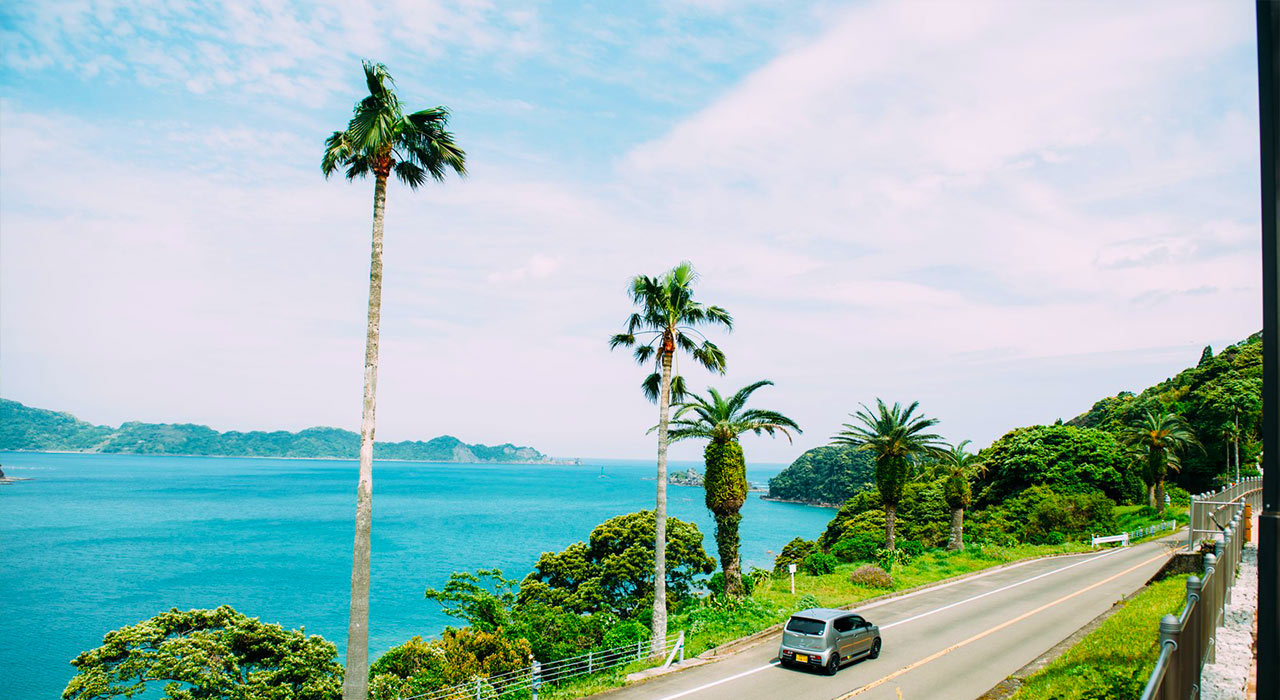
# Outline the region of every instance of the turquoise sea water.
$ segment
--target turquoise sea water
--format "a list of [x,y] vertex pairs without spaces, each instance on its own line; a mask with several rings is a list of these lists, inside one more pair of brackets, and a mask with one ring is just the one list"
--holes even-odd
[[[4,572],[0,577],[0,699],[58,698],[73,670],[68,661],[81,651],[99,645],[105,633],[172,607],[191,608],[228,604],[249,615],[322,635],[342,648],[345,643],[357,465],[346,461],[0,453],[6,475],[33,479],[0,487],[0,536]],[[432,635],[452,621],[421,596],[425,586],[440,587],[453,571],[499,566],[510,579],[524,577],[540,554],[586,538],[593,526],[612,516],[653,507],[653,462],[584,459],[583,466],[478,465],[380,462],[375,465],[370,645],[374,656],[416,634]],[[743,510],[742,553],[746,566],[766,566],[792,536],[816,537],[833,514],[832,510],[762,501],[754,493]],[[669,487],[670,514],[697,523],[704,533],[704,546],[713,557],[712,521],[703,504],[701,488]],[[748,479],[759,483],[781,470],[782,465],[752,465]]]

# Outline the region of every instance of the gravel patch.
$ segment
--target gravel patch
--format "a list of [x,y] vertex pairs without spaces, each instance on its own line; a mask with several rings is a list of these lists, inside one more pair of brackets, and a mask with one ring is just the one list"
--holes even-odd
[[1205,665],[1202,676],[1202,699],[1207,700],[1249,700],[1245,689],[1253,660],[1253,628],[1258,596],[1257,547],[1246,543],[1242,553],[1239,575],[1233,589],[1231,602],[1224,607],[1224,624],[1218,631],[1216,639],[1217,648],[1215,664]]

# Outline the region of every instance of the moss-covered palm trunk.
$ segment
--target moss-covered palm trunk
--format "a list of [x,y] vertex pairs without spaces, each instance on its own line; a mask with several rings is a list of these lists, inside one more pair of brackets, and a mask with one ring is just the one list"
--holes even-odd
[[1149,449],[1147,470],[1148,482],[1150,484],[1151,504],[1158,514],[1162,513],[1164,508],[1165,494],[1164,484],[1167,470],[1165,450],[1156,446]]
[[349,615],[349,627],[342,697],[346,700],[366,700],[368,696],[369,664],[368,639],[372,503],[372,464],[375,434],[376,389],[380,332],[380,308],[383,272],[382,255],[386,188],[388,168],[380,168],[376,173],[367,326],[358,487]]
[[886,548],[893,551],[896,547],[896,513],[905,480],[907,463],[905,459],[894,455],[881,455],[876,458],[875,474],[876,482],[885,515]]
[[950,540],[947,547],[948,551],[958,551],[964,549],[963,538],[963,518],[964,508],[952,508]]
[[704,450],[706,472],[704,481],[705,503],[714,516],[716,527],[715,535],[719,557],[725,581],[725,593],[731,596],[739,596],[746,593],[742,581],[739,553],[740,542],[739,529],[742,507],[745,502],[748,486],[745,475],[745,460],[741,446],[736,439],[713,439]]

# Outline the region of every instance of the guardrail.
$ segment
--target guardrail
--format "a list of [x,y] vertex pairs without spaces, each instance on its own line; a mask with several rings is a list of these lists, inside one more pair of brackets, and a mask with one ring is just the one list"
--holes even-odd
[[[1205,493],[1191,496],[1189,507],[1189,523],[1188,546],[1194,549],[1198,536],[1216,535],[1224,529],[1224,524],[1234,510],[1233,506],[1237,506],[1247,497],[1255,493],[1260,494],[1262,486],[1262,477],[1252,477],[1236,482],[1215,493]],[[1255,508],[1260,507],[1260,501],[1255,501]]]
[[545,686],[623,666],[650,658],[665,657],[664,667],[684,661],[684,631],[668,636],[660,653],[651,652],[649,639],[640,639],[636,643],[595,651],[542,664],[535,661],[531,665],[493,676],[479,676],[468,682],[415,695],[402,697],[398,700],[488,700],[526,698],[537,700],[539,690]]
[[[1246,508],[1261,506],[1260,480],[1246,480],[1215,494],[1199,497],[1203,512],[1203,522],[1219,524],[1219,530],[1200,530],[1213,536],[1213,551],[1203,556],[1203,576],[1190,576],[1187,580],[1186,602],[1179,616],[1167,615],[1159,622],[1160,652],[1154,669],[1141,696],[1141,700],[1194,700],[1200,697],[1202,669],[1205,663],[1212,663],[1216,656],[1216,632],[1222,622],[1223,606],[1229,601],[1239,565],[1247,527]],[[1195,543],[1196,520],[1193,514],[1191,542]],[[1257,482],[1257,488],[1250,488],[1252,482]]]
[[1091,535],[1091,549],[1100,544],[1113,543],[1119,543],[1123,546],[1128,546],[1132,540],[1137,540],[1167,530],[1176,529],[1176,520],[1170,520],[1114,535],[1106,536]]

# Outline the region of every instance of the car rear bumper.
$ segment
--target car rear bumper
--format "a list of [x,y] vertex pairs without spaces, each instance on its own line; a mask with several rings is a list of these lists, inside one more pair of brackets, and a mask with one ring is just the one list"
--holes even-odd
[[[817,651],[790,647],[784,645],[780,647],[779,658],[783,663],[816,667],[824,667],[828,661],[832,650]],[[804,657],[804,661],[799,660]]]

